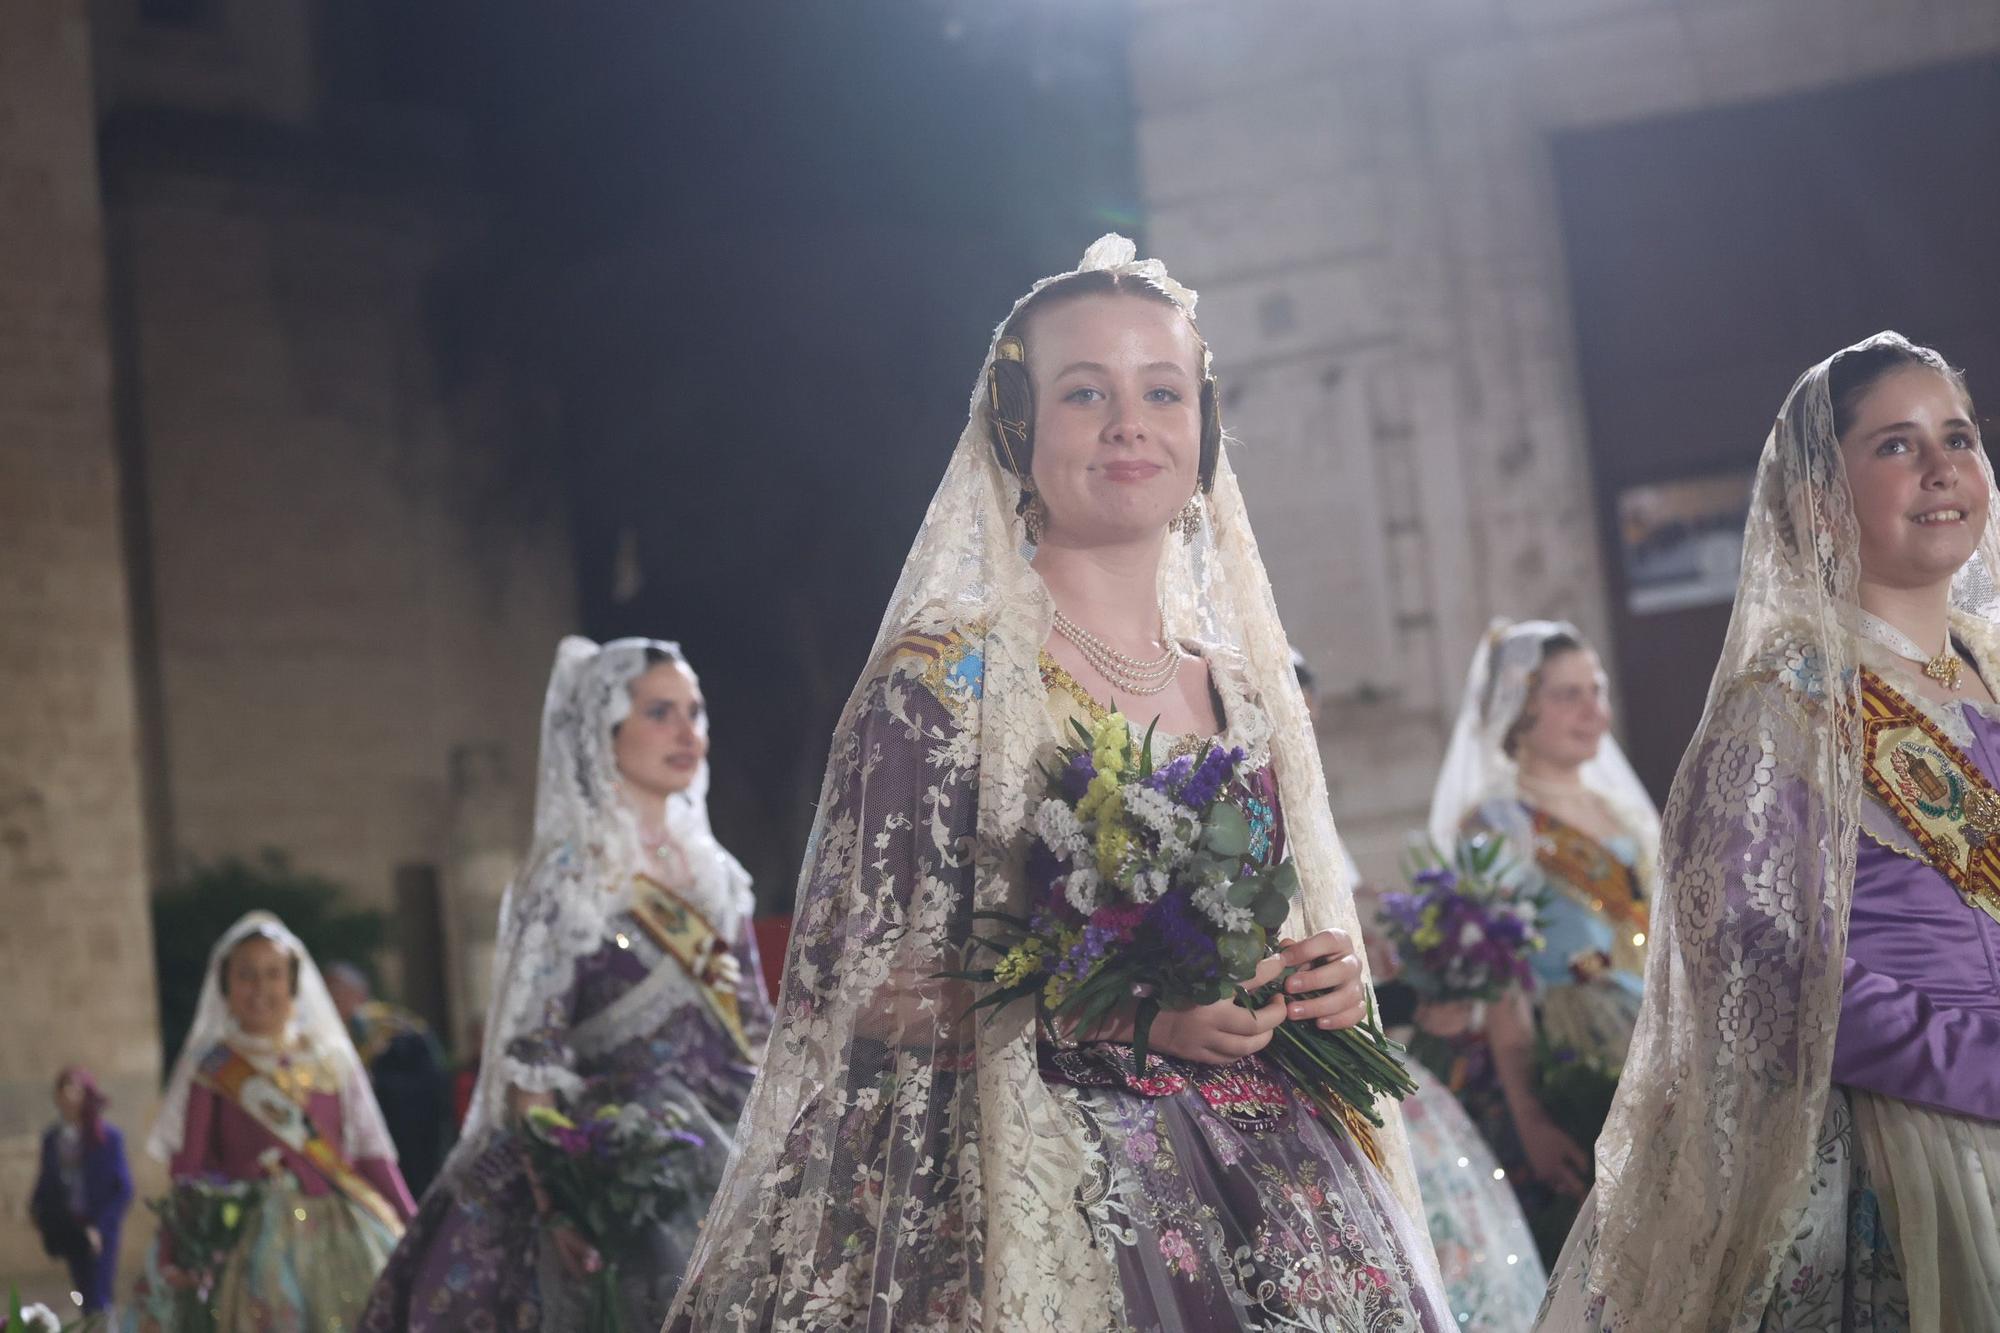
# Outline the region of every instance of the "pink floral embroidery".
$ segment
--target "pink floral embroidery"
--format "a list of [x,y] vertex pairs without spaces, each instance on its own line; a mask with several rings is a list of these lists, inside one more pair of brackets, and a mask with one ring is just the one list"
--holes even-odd
[[1186,1277],[1194,1276],[1198,1267],[1194,1248],[1179,1228],[1173,1228],[1160,1235],[1159,1249],[1168,1266],[1170,1272]]

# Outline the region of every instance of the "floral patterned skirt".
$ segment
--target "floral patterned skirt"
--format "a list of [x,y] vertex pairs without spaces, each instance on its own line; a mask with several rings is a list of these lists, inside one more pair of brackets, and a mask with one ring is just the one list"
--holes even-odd
[[1401,1104],[1426,1213],[1426,1220],[1457,1327],[1470,1333],[1523,1333],[1531,1327],[1546,1287],[1546,1272],[1513,1191],[1500,1174],[1495,1159],[1455,1097],[1421,1064],[1409,1068],[1419,1090]]
[[1051,1080],[1069,1085],[1101,1149],[1106,1175],[1086,1204],[1099,1241],[1112,1249],[1123,1292],[1126,1326],[1147,1333],[1241,1330],[1308,1330],[1317,1333],[1439,1333],[1456,1327],[1427,1245],[1391,1193],[1385,1180],[1342,1129],[1325,1126],[1274,1069],[1255,1057],[1221,1069],[1163,1060],[1150,1064],[1142,1092],[1117,1065],[1119,1048],[1101,1048],[1066,1059]]
[[[358,1328],[372,1333],[525,1333],[536,1329],[562,1333],[582,1326],[591,1295],[585,1285],[569,1278],[539,1221],[528,1178],[526,1151],[518,1134],[501,1133],[473,1159],[452,1163],[433,1185],[376,1285]],[[632,1238],[617,1259],[621,1315],[629,1330],[658,1330],[672,1303],[729,1141],[711,1120],[698,1116],[692,1126],[708,1135],[697,1188],[663,1219]]]
[[501,1133],[476,1158],[451,1164],[432,1186],[375,1287],[359,1327],[369,1333],[496,1333],[523,1333],[543,1326],[538,1266],[540,1230],[528,1179],[525,1150],[518,1136]]
[[[1807,1204],[1788,1247],[1759,1326],[1761,1333],[1907,1333],[1911,1326],[1908,1295],[1859,1138],[1847,1092],[1833,1087],[1813,1157]],[[1651,1327],[1584,1294],[1582,1273],[1595,1246],[1594,1195],[1553,1274],[1541,1327],[1592,1333],[1648,1333]]]
[[1833,1087],[1816,1147],[1806,1207],[1781,1268],[1761,1327],[1765,1333],[1902,1333],[1910,1327],[1909,1300],[1846,1091]]
[[[370,1290],[397,1240],[378,1218],[339,1195],[306,1196],[288,1175],[267,1182],[260,1200],[245,1219],[241,1236],[223,1267],[208,1302],[219,1333],[343,1333],[355,1329]],[[172,1333],[177,1321],[173,1292],[160,1275],[156,1246],[126,1316],[125,1327],[145,1333]]]

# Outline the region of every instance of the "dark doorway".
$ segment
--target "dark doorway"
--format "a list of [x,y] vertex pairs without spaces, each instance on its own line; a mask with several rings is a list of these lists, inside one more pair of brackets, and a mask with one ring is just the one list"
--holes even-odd
[[441,885],[437,866],[426,863],[408,863],[395,868],[395,941],[401,961],[402,983],[401,1002],[425,1020],[437,1034],[452,1033],[445,970]]
[[1553,146],[1596,494],[1617,642],[1614,670],[1633,763],[1662,800],[1699,716],[1729,618],[1726,603],[1634,614],[1619,549],[1618,499],[1629,487],[1751,470],[1776,411],[1798,374],[1833,351],[1887,327],[1934,346],[1967,370],[1989,421],[2000,387],[2000,245],[2000,182],[1989,168],[2000,159],[2000,60],[1940,67],[1801,96],[1559,136]]

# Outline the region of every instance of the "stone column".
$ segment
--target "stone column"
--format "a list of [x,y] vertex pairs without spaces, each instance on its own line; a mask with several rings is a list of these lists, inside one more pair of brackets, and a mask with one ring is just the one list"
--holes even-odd
[[48,1265],[24,1219],[40,1129],[52,1119],[52,1075],[66,1061],[86,1062],[103,1082],[137,1155],[154,1109],[159,1072],[158,1032],[147,899],[129,610],[111,403],[101,211],[95,144],[90,28],[85,0],[9,0],[0,6],[0,424],[0,726],[0,1115],[0,1274],[36,1273]]
[[501,898],[517,866],[527,830],[519,825],[519,803],[502,744],[493,743],[459,745],[452,753],[449,827],[450,853],[445,869],[446,941],[452,1011],[451,1036],[458,1051],[468,1051],[475,1027],[484,1017],[490,994],[492,962]]

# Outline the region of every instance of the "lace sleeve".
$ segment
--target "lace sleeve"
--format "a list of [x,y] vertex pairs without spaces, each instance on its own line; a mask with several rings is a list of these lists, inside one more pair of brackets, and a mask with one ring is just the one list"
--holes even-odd
[[1773,1142],[1759,1130],[1773,1123],[1818,1122],[1828,1094],[1845,925],[1825,899],[1825,886],[1853,856],[1852,837],[1827,824],[1825,803],[1812,799],[1818,736],[1830,726],[1824,699],[1778,679],[1736,681],[1713,705],[1712,718],[1677,779],[1663,846],[1664,880],[1674,891],[1661,899],[1643,1009],[1610,1123],[1597,1147],[1602,1239],[1597,1255],[1619,1270],[1592,1275],[1591,1289],[1620,1291],[1622,1312],[1674,1313],[1656,1328],[1736,1329],[1749,1311],[1761,1311],[1807,1172],[1813,1141]]
[[519,897],[503,909],[503,931],[497,956],[506,960],[506,987],[497,986],[489,1021],[498,1026],[488,1039],[497,1041],[500,1069],[495,1091],[511,1087],[533,1093],[575,1093],[582,1085],[570,1039],[576,1007],[576,962],[597,947],[603,928],[603,889],[582,877],[579,859],[564,847],[533,868],[518,887]]
[[964,939],[970,927],[972,844],[976,820],[976,770],[970,754],[955,744],[959,734],[950,710],[920,684],[894,673],[881,679],[851,737],[824,831],[812,854],[794,930],[801,943],[793,951],[781,998],[788,1021],[835,1006],[857,1010],[870,1036],[892,1043],[957,1041],[961,1027],[941,1011],[946,1000],[969,1001],[965,989],[933,978],[951,962],[928,950],[932,938]]
[[981,1283],[977,1181],[963,1173],[976,1163],[968,990],[935,974],[960,965],[947,941],[964,940],[970,928],[977,769],[951,707],[907,673],[891,670],[872,683],[852,726],[839,734],[820,833],[808,856],[770,1056],[740,1140],[746,1147],[704,1230],[731,1240],[696,1257],[676,1327],[818,1328],[884,1322],[957,1327]]

